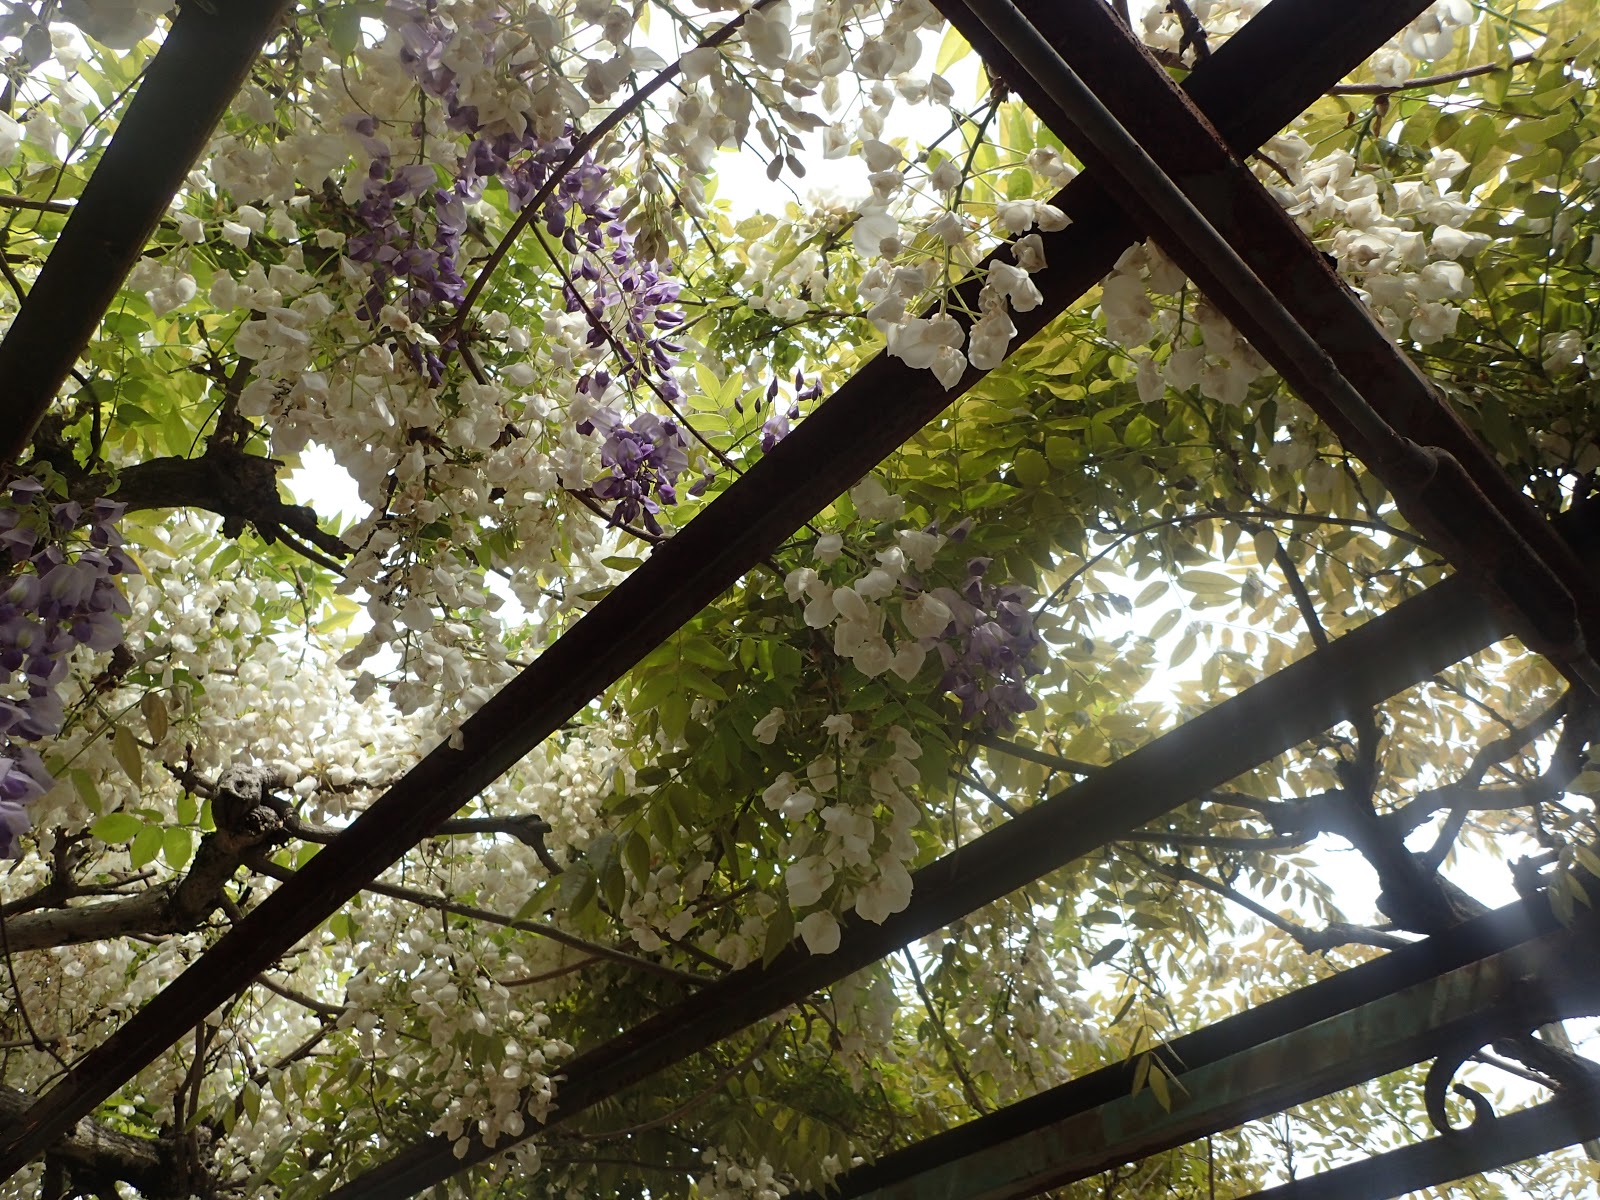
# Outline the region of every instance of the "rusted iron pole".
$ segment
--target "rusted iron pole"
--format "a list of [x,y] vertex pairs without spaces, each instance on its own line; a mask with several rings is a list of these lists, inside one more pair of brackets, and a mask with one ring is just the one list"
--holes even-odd
[[1496,638],[1489,611],[1460,577],[1441,583],[1075,784],[915,873],[912,900],[906,909],[877,925],[847,913],[838,950],[819,957],[796,941],[770,961],[733,972],[622,1035],[564,1064],[557,1109],[542,1123],[529,1112],[525,1134],[509,1142],[503,1135],[492,1148],[471,1136],[462,1155],[444,1138],[429,1138],[329,1195],[328,1200],[400,1200],[558,1124],[914,941],[1129,832],[1467,656]]
[[[232,927],[194,963],[43,1095],[0,1147],[0,1178],[8,1177],[290,949],[375,878],[773,551],[792,533],[983,377],[972,368],[948,391],[931,373],[880,354],[633,572],[461,726],[459,748],[439,744],[287,882]],[[1104,194],[1076,182],[1059,199],[1076,223],[1044,238],[1052,268],[1038,276],[1044,303],[1014,321],[1024,339],[1037,332],[1106,272],[1134,233]],[[976,279],[950,296],[951,313],[978,312]]]
[[1600,1137],[1600,1100],[1590,1094],[1559,1098],[1470,1127],[1252,1194],[1240,1200],[1387,1200],[1544,1155]]
[[282,24],[289,0],[236,0],[216,5],[191,1],[182,4],[168,33],[13,322],[0,343],[0,471],[16,461],[92,336],[174,195],[197,160],[267,39]]
[[[1543,898],[1511,905],[1259,1005],[1173,1040],[1165,1049],[1163,1060],[1195,1071],[1264,1044],[1560,929]],[[1132,1093],[1137,1062],[1128,1060],[1112,1064],[888,1154],[835,1180],[824,1195],[799,1195],[792,1200],[859,1200],[940,1172],[961,1161],[1099,1109]]]

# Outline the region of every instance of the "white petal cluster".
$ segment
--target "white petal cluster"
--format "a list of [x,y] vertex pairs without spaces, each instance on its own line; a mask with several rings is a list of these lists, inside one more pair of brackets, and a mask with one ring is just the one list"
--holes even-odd
[[[908,626],[909,637],[890,638],[887,612],[882,603],[899,592],[909,572],[928,562],[945,540],[942,536],[913,529],[897,531],[896,544],[875,553],[875,564],[848,583],[832,584],[811,567],[795,569],[784,580],[788,597],[795,602],[805,601],[803,619],[811,628],[833,630],[833,649],[870,679],[889,671],[908,682],[920,672],[928,652],[919,642],[920,635]],[[904,509],[902,500],[885,492],[881,484],[869,478],[851,492],[859,515],[870,520],[892,519]],[[918,598],[908,606],[920,628],[928,623],[924,612],[931,598]]]

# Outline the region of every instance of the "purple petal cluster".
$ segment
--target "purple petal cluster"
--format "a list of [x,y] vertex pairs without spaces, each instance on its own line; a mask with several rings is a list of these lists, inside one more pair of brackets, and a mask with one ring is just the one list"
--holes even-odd
[[662,533],[657,516],[663,504],[676,504],[676,480],[689,464],[682,435],[676,424],[646,413],[625,424],[607,409],[594,418],[607,431],[601,454],[602,464],[612,472],[592,486],[598,498],[614,502],[613,519],[624,524],[641,520],[651,533]]
[[791,422],[801,416],[800,403],[815,400],[821,393],[821,382],[820,377],[808,385],[802,371],[797,370],[793,379],[794,394],[793,401],[785,406],[780,402],[780,381],[774,377],[766,392],[765,401],[774,407],[762,424],[761,443],[763,452],[770,452],[777,443],[791,431]]
[[[30,745],[57,734],[66,719],[56,685],[65,678],[71,653],[81,645],[102,653],[119,645],[128,604],[114,580],[117,575],[137,573],[138,568],[123,549],[116,525],[124,506],[98,499],[86,510],[76,502],[52,502],[39,479],[15,478],[0,501],[0,854],[16,856],[18,835],[31,827],[24,806],[54,785],[39,755]],[[88,544],[70,555],[64,546],[86,535]]]
[[[437,14],[437,0],[390,0],[385,16],[400,37],[400,60],[424,94],[442,104],[448,126],[469,139],[447,187],[426,166],[394,166],[371,118],[358,119],[352,126],[373,159],[357,212],[365,229],[347,243],[350,258],[371,265],[371,285],[361,311],[373,323],[396,288],[408,316],[422,321],[441,306],[459,306],[466,290],[459,268],[467,205],[480,197],[486,181],[496,178],[505,187],[512,211],[522,211],[546,186],[574,149],[570,131],[557,138],[542,138],[527,124],[520,133],[487,130],[475,106],[460,101],[459,81],[445,60],[455,33]],[[614,382],[634,396],[649,391],[671,406],[683,397],[675,372],[682,346],[672,338],[685,316],[676,306],[681,284],[642,256],[618,209],[609,203],[616,186],[607,169],[590,155],[565,172],[541,204],[538,220],[574,259],[563,301],[568,312],[584,312],[590,323],[589,346],[615,354],[617,371],[591,370],[580,378],[577,389],[599,406]],[[643,518],[652,529],[661,504],[676,503],[672,482],[681,468],[666,465],[684,457],[683,435],[672,422],[642,416],[631,423],[598,421],[585,423],[608,438],[603,456],[614,472],[606,487],[616,493],[618,522]],[[641,474],[630,473],[622,443],[635,436],[646,439],[660,461],[642,458]],[[435,351],[412,348],[413,359],[436,386],[442,377],[443,359]]]
[[1026,687],[1028,678],[1044,670],[1037,658],[1044,644],[1035,627],[1032,610],[1033,593],[1022,585],[990,583],[986,576],[992,560],[978,557],[968,562],[966,579],[959,588],[940,587],[932,593],[950,609],[953,620],[935,647],[945,670],[940,686],[960,700],[963,719],[980,718],[984,729],[1002,733],[1013,726],[1015,717],[1038,706]]

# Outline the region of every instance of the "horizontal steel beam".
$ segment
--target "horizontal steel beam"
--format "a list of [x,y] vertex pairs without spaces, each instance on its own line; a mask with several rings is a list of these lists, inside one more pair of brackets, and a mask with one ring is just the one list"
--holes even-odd
[[1171,1070],[1170,1108],[1162,1106],[1149,1086],[907,1178],[864,1192],[846,1191],[865,1200],[1019,1200],[1318,1098],[1449,1051],[1480,1046],[1499,1037],[1521,1034],[1556,1018],[1600,1012],[1600,965],[1595,962],[1596,929],[1561,931],[1482,959],[1198,1067],[1158,1048],[1154,1057]]
[[1241,1200],[1387,1200],[1426,1188],[1436,1187],[1473,1175],[1538,1157],[1600,1137],[1600,1096],[1575,1094],[1477,1123],[1467,1128],[1255,1193]]
[[[1223,743],[1238,742],[1241,730],[1263,734],[1256,763],[1288,748],[1313,732],[1298,732],[1310,684],[1302,677],[1294,689],[1268,695],[1255,689],[1228,704],[1244,703],[1196,738],[1178,730],[1104,785],[1106,791],[1058,796],[1030,833],[980,841],[920,872],[912,908],[876,928],[848,918],[840,951],[818,960],[793,945],[766,968],[742,971],[569,1063],[557,1112],[547,1125],[527,1124],[529,1137],[826,985],[887,953],[1203,791],[1217,763],[1207,755]],[[1277,0],[1191,75],[1186,84],[1220,98],[1217,120],[1224,129],[1267,136],[1384,42],[1426,3],[1326,5],[1320,0]],[[1064,254],[1048,234],[1050,268],[1040,276],[1041,287],[1052,296],[1064,273],[1083,291],[1107,271],[1134,236],[1121,207],[1087,174],[1074,181],[1055,201],[1074,219],[1065,234],[1079,234]],[[399,1197],[413,1194],[501,1151],[473,1141],[460,1159],[443,1138],[418,1143],[334,1193],[331,1200]],[[1423,621],[1416,633],[1431,647],[1440,632],[1456,642],[1455,660],[1497,638],[1499,625],[1453,582],[1434,590],[1444,628]],[[1309,722],[1319,730],[1407,686],[1400,677],[1420,680],[1408,633],[1370,648],[1380,656],[1398,652],[1405,660],[1387,682],[1345,680],[1343,694],[1317,697],[1331,702]],[[1126,805],[1130,795],[1152,805],[1149,818],[1122,808],[1130,824],[1106,817],[1106,806]],[[873,407],[897,394],[876,379],[867,394]],[[1367,24],[1350,20],[1347,9],[1395,18]],[[1309,55],[1326,78],[1310,75],[1296,64],[1300,54]],[[1163,756],[1184,756],[1192,751],[1198,762],[1187,771]],[[1278,113],[1262,112],[1261,96],[1286,105]],[[872,427],[868,417],[837,448]],[[1218,783],[1249,767],[1240,764],[1215,777]],[[1051,302],[1016,321],[1058,310]],[[1251,81],[1247,88],[1227,82],[1236,74]],[[823,414],[821,409],[796,431],[801,434]],[[1012,884],[1013,867],[1026,871]]]
[[[1375,619],[916,872],[911,904],[876,926],[851,913],[843,917],[840,948],[825,956],[812,955],[797,941],[771,961],[731,973],[618,1037],[584,1053],[565,1065],[556,1111],[541,1125],[529,1114],[526,1138],[575,1117],[599,1102],[778,1011],[915,940],[1104,845],[1475,652],[1497,637],[1489,613],[1465,582],[1454,577]],[[432,1137],[331,1194],[329,1200],[389,1200],[413,1194],[508,1148],[504,1137],[492,1148],[473,1138],[460,1158],[447,1139]]]
[[[647,560],[461,726],[458,748],[440,743],[292,877],[232,927],[166,988],[88,1055],[34,1105],[19,1130],[0,1147],[0,1179],[9,1176],[279,958],[379,875],[776,549],[785,539],[984,376],[970,369],[955,388],[946,389],[932,374],[880,353],[673,537],[653,548]],[[1133,234],[1104,196],[1081,186],[1062,198],[1079,223],[1045,237],[1046,253],[1057,266],[1038,277],[1045,302],[1014,320],[1021,336],[1032,336],[1105,273]],[[976,279],[948,297],[952,314],[979,311]]]
[[[11,1174],[294,944],[467,800],[764,556],[807,518],[982,376],[970,370],[956,389],[945,393],[929,376],[880,355],[665,546],[466,724],[462,751],[437,748],[338,838],[37,1102],[20,1134],[0,1148],[0,1174]],[[1082,177],[1056,198],[1076,224],[1045,238],[1052,267],[1039,277],[1047,302],[1015,319],[1022,337],[1030,336],[1107,271],[1134,234],[1118,206],[1090,180]],[[1352,27],[1316,0],[1275,0],[1273,9],[1292,10],[1300,48],[1331,55],[1327,81],[1308,80],[1289,66],[1282,39],[1264,43],[1242,32],[1194,80],[1238,69],[1254,77],[1270,95],[1291,99],[1330,83],[1393,32]],[[1462,590],[1447,585],[1433,594],[1433,615],[1418,633],[1428,644],[1441,635],[1450,657],[1400,660],[1432,671],[1487,644],[1493,625]],[[402,1186],[423,1187],[489,1155],[477,1145],[463,1162],[447,1146],[429,1142],[409,1150],[349,1193],[398,1196]],[[740,1027],[736,1025],[677,1052],[677,1027],[647,1024],[605,1049],[607,1057],[624,1052],[637,1072],[658,1069]],[[564,1086],[562,1118],[642,1076],[598,1073],[584,1087]],[[1381,690],[1369,699],[1334,698],[1324,723],[1343,719],[1349,703],[1370,703],[1390,693]],[[974,283],[950,307],[976,310]],[[1241,108],[1256,95],[1238,93]]]

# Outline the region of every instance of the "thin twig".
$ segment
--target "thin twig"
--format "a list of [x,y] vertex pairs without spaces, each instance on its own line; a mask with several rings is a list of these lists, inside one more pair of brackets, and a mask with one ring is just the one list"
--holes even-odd
[[1327,90],[1330,95],[1351,95],[1384,96],[1400,91],[1428,88],[1504,70],[1508,70],[1536,61],[1538,54],[1530,52],[1515,56],[1509,63],[1482,64],[1432,76],[1420,77],[1397,85],[1361,84],[1337,85]]
[[[409,888],[374,881],[365,885],[364,890],[446,913],[539,935],[597,957],[678,982],[701,988],[708,982],[704,977],[586,940],[547,923],[514,918]],[[279,865],[264,856],[256,855],[249,864],[259,872],[285,882],[297,873],[293,870]]]
[[255,982],[270,991],[328,1019],[336,1019],[344,1013],[346,1007],[326,1002],[275,981],[264,973],[256,976]]
[[[577,139],[571,150],[524,206],[510,227],[487,257],[464,297],[447,331],[449,335],[459,335],[479,296],[519,236],[537,217],[545,202],[572,169],[609,133],[641,108],[646,100],[681,72],[683,60],[681,55],[605,117],[591,130]],[[748,10],[735,16],[725,25],[699,42],[696,49],[714,48],[733,37],[743,25],[749,12],[757,11],[770,5],[775,0],[757,0]]]
[[31,1019],[16,972],[13,957],[10,950],[6,918],[0,914],[0,953],[4,956],[18,1012],[35,1049],[43,1050],[51,1056],[65,1072],[70,1072],[70,1067],[55,1048],[55,1041],[43,1039],[38,1033]]
[[1015,758],[1036,763],[1064,773],[1085,777],[1101,771],[1104,767],[1063,757],[1009,740],[992,733],[980,732],[970,736],[972,742]]
[[1328,950],[1343,944],[1362,944],[1388,949],[1395,949],[1411,944],[1409,940],[1377,930],[1335,922],[1325,930],[1319,931],[1289,921],[1237,890],[1181,864],[1158,863],[1133,850],[1133,855],[1150,868],[1175,880],[1204,888],[1246,909],[1262,920],[1288,934],[1308,952]]
[[986,1114],[990,1111],[978,1091],[975,1084],[961,1059],[960,1050],[934,1005],[915,960],[913,952],[908,948],[902,953],[930,1021],[945,1045],[952,1069],[958,1077],[969,1104],[977,1113]]
[[985,795],[992,803],[1009,817],[1014,818],[1018,816],[1018,811],[993,790],[977,778],[958,771],[951,771],[951,778],[959,782],[977,789]]
[[0,208],[7,208],[46,212],[65,215],[72,213],[77,205],[63,201],[31,199],[17,196],[0,194]]

